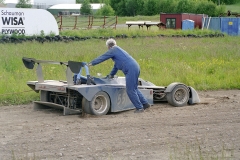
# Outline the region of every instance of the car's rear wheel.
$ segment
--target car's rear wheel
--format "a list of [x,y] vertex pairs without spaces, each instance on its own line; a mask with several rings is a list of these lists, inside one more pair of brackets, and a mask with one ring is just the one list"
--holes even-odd
[[95,95],[91,101],[87,101],[87,99],[83,97],[82,104],[82,105],[84,112],[89,114],[96,115],[103,115],[107,114],[110,108],[110,99],[107,93],[101,91],[96,94]]
[[82,108],[84,113],[91,114],[90,107],[90,103],[84,96],[82,99]]
[[189,89],[184,85],[178,85],[176,86],[175,86],[171,92],[167,93],[167,99],[168,103],[176,107],[179,107],[187,105],[187,104],[189,100]]

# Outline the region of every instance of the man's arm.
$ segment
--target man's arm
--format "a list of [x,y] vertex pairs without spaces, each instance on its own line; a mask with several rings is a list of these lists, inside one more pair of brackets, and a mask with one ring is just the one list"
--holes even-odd
[[107,52],[100,56],[90,62],[91,66],[92,64],[93,66],[98,64],[108,59],[113,57],[113,54],[111,49],[107,51]]
[[118,70],[115,64],[114,65],[114,66],[111,72],[110,73],[111,76],[114,76],[117,72]]

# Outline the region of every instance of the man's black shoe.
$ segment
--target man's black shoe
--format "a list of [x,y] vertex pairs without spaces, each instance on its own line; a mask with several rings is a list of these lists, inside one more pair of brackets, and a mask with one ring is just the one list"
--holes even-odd
[[136,113],[140,113],[144,112],[144,109],[137,109],[133,112]]
[[143,107],[144,110],[149,109],[151,105],[147,103],[148,104],[144,104]]

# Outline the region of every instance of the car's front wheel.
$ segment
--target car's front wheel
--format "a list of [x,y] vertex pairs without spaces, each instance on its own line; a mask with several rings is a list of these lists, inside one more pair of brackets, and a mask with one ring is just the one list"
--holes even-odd
[[168,103],[176,107],[179,107],[187,105],[187,104],[189,100],[189,89],[184,85],[178,85],[176,86],[175,86],[171,92],[167,93],[167,99]]

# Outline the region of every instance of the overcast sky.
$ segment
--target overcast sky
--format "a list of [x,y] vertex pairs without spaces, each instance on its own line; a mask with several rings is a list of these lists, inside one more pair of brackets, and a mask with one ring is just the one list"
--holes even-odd
[[[30,1],[33,5],[33,2],[40,3],[52,4],[50,5],[54,4],[58,4],[65,3],[74,4],[77,2],[74,0],[30,0]],[[18,3],[18,0],[5,0],[5,3]]]
[[[18,3],[18,0],[5,0],[5,3]],[[32,3],[32,0],[31,1]]]
[[17,3],[19,1],[17,0],[5,0],[5,3]]

